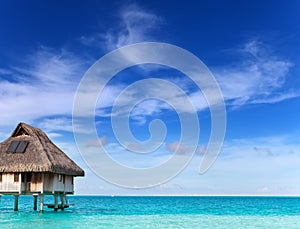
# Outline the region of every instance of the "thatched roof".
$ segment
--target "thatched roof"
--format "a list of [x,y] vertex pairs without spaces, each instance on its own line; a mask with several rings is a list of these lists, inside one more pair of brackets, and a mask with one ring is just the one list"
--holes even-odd
[[[61,150],[52,142],[42,130],[36,128],[24,123],[19,123],[9,138],[0,144],[0,172],[46,172],[57,173],[76,176],[84,176],[84,171]],[[23,152],[9,152],[9,150],[13,141],[24,141],[28,144]]]

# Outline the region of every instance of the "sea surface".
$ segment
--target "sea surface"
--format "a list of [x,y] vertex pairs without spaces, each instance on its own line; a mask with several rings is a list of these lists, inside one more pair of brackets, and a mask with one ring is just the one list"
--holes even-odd
[[[2,196],[0,199],[0,228],[34,228],[106,228],[193,228],[293,228],[300,228],[300,197],[176,197],[151,197],[147,196],[139,197],[121,197],[117,196],[113,197],[101,196],[72,196],[68,197],[68,202],[73,205],[63,211],[59,211],[55,212],[51,209],[46,208],[43,214],[33,210],[33,196],[21,196],[19,199],[19,211],[15,212],[13,210],[14,200],[13,196]],[[45,200],[45,203],[53,203],[53,197],[48,196]]]

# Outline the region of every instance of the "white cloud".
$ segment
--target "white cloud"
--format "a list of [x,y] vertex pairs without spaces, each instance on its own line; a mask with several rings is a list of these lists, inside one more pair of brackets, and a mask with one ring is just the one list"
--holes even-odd
[[199,168],[203,156],[194,157],[185,170],[169,183],[177,183],[184,187],[190,194],[199,194],[243,195],[262,195],[266,194],[275,195],[293,195],[298,194],[299,186],[295,174],[299,174],[300,152],[300,141],[296,138],[297,134],[290,134],[292,135],[263,137],[257,138],[245,138],[229,140],[225,141],[221,152],[217,160],[205,174],[201,174],[195,175],[195,170]]
[[49,132],[48,134],[46,130],[47,137],[48,136],[50,139],[63,137],[63,135],[59,133]]
[[13,74],[13,72],[7,69],[0,69],[0,75],[9,75]]
[[[225,142],[222,152],[213,166],[204,175],[198,175],[196,171],[200,163],[201,157],[195,157],[182,173],[166,184],[162,185],[161,188],[166,188],[168,194],[172,193],[177,194],[208,194],[212,195],[217,194],[261,195],[265,194],[276,195],[288,195],[297,194],[299,187],[295,174],[299,174],[300,152],[300,144],[299,139],[294,142],[295,135],[289,136],[272,136],[268,137],[236,139]],[[149,168],[160,165],[168,160],[173,154],[169,154],[165,153],[157,155],[134,154],[125,150],[117,144],[113,143],[104,145],[110,153],[111,157],[119,163],[136,168]],[[96,184],[94,185],[103,183],[96,178],[89,176],[85,178]],[[99,152],[95,156],[95,162],[100,159]],[[184,189],[184,191],[176,189],[175,184]],[[159,194],[158,190],[151,189],[152,193]],[[139,190],[138,194],[148,191],[146,190]],[[274,155],[271,155],[267,152],[271,150]],[[126,193],[125,189],[119,193]],[[254,147],[259,148],[258,152]],[[83,190],[82,193],[88,193]],[[176,148],[176,141],[174,145]]]
[[252,104],[259,104],[270,103],[268,104],[280,102],[285,100],[295,98],[300,96],[300,92],[292,91],[294,92],[284,92],[274,93],[274,94],[267,97],[260,98],[256,98],[251,101]]
[[[146,100],[136,106],[131,113],[131,118],[135,121],[141,125],[145,124],[146,122],[146,116],[151,116],[155,114],[159,114],[163,108],[164,108],[168,107],[160,101],[159,100],[149,99],[150,100]],[[132,102],[134,102],[133,100]]]
[[105,146],[103,145],[107,144],[108,139],[107,138],[106,136],[103,136],[97,139],[93,139],[87,142],[87,147],[96,147]]
[[[0,75],[0,86],[1,90],[0,97],[0,109],[1,111],[0,118],[3,124],[1,125],[14,125],[20,121],[31,123],[33,120],[52,115],[71,115],[74,93],[80,78],[84,72],[84,62],[79,58],[63,50],[59,51],[55,51],[42,46],[37,52],[23,59],[22,67],[12,67],[6,71]],[[4,73],[7,75],[4,77]]]
[[[299,172],[300,152],[300,141],[292,133],[291,135],[273,136],[254,138],[244,138],[228,140],[224,142],[221,152],[215,163],[211,167],[201,178],[209,186],[210,183],[214,183],[211,192],[215,193],[221,190],[221,194],[263,194],[259,188],[267,186],[270,188],[270,194],[287,194],[291,193],[286,183],[292,183],[295,178],[294,174],[298,174]],[[201,161],[194,160],[191,166],[199,168]],[[279,185],[283,190],[278,190]]]
[[106,40],[106,44],[109,49],[114,49],[119,48],[126,45],[146,41],[153,40],[151,33],[157,29],[161,23],[162,19],[158,16],[154,14],[143,9],[136,4],[132,4],[121,10],[120,19],[121,19],[119,28],[110,30],[105,36]]
[[[122,145],[113,141],[108,142],[106,135],[99,138],[99,142],[97,139],[93,139],[87,142],[81,149],[87,157],[91,158],[90,161],[95,162],[99,166],[107,166],[102,164],[102,155],[107,153],[114,161],[128,167],[137,168],[143,168],[143,169],[156,167],[165,163],[173,156],[175,152],[168,152],[166,149],[166,145],[162,144],[156,151],[149,153],[144,153],[142,144],[134,143],[129,143]],[[182,154],[186,153],[184,146],[180,146],[178,145],[180,150],[176,153]],[[171,149],[176,150],[174,147]],[[110,170],[109,166],[107,169]]]
[[[226,158],[246,158],[279,157],[287,157],[293,155],[300,156],[300,141],[292,135],[284,135],[280,136],[274,136],[254,138],[240,139],[234,139],[229,141],[225,141],[222,148],[222,152],[219,156]],[[297,134],[294,135],[297,136]]]
[[143,149],[143,148],[141,144],[133,143],[128,143],[126,146],[126,150],[129,150],[130,152],[134,151],[132,152],[144,152],[142,151],[146,149]]
[[207,149],[206,145],[202,145],[198,146],[198,147],[196,151],[196,153],[201,154],[199,155],[204,155],[206,153]]
[[[240,61],[220,67],[217,66],[212,69],[218,83],[222,91],[226,105],[233,107],[239,107],[247,104],[270,103],[274,103],[300,96],[300,91],[285,88],[285,84],[290,70],[293,66],[293,63],[276,54],[270,49],[265,48],[265,44],[256,39],[248,41],[240,48],[234,50],[234,54],[238,54]],[[158,16],[141,8],[135,4],[131,4],[119,12],[120,22],[118,26],[111,28],[104,36],[99,34],[92,37],[85,37],[82,42],[91,45],[96,45],[96,41],[104,37],[107,50],[115,49],[133,43],[152,40],[151,33],[159,28],[162,23],[162,19]],[[130,93],[126,93],[122,94],[123,108],[114,110],[123,111],[125,107],[132,106],[141,96],[141,92],[143,95],[156,93],[157,98],[165,97],[170,104],[176,104],[177,112],[194,112],[188,108],[184,97],[174,91],[168,90],[158,83],[158,84],[142,88],[138,87]],[[173,108],[158,100],[147,100],[137,105],[131,114],[131,118],[141,124],[146,122],[146,116],[154,115]],[[169,80],[182,88],[198,112],[208,108],[209,105],[200,91],[190,90],[193,86],[184,78],[178,78],[170,76]],[[124,87],[115,86],[113,85],[105,88],[108,92],[98,104],[97,116],[106,117],[110,116],[110,109],[113,105],[114,100]],[[134,62],[139,59],[141,54],[131,53],[124,56]],[[153,70],[150,65],[141,70]],[[115,113],[112,115],[121,115],[121,113]]]
[[[300,96],[300,92],[287,87],[286,82],[289,76],[289,72],[293,65],[291,62],[265,49],[264,44],[257,41],[251,41],[243,45],[241,49],[235,50],[238,54],[241,60],[232,65],[223,66],[222,68],[214,68],[213,72],[221,88],[226,104],[232,107],[239,107],[247,104],[270,103],[274,103]],[[136,86],[129,91],[124,93],[118,98],[119,102],[117,106],[121,108],[114,111],[124,112],[126,107],[134,105],[141,98],[146,98],[147,96],[152,99],[143,101],[135,107],[131,114],[131,118],[137,120],[141,125],[146,122],[146,116],[162,113],[164,111],[174,109],[172,105],[176,104],[176,112],[181,113],[188,112],[193,112],[187,104],[185,96],[188,96],[197,111],[201,111],[208,108],[208,104],[200,90],[196,91],[191,81],[184,77],[181,78],[169,76],[163,78],[170,82],[172,82],[183,90],[184,95],[173,88],[167,87],[161,82],[152,82],[148,85]],[[105,117],[107,108],[113,106],[114,100],[124,87],[114,88],[114,86],[108,86],[109,90],[115,93],[109,93],[109,100],[105,99],[100,101],[102,102],[97,105],[106,104],[98,110],[100,116]],[[171,106],[160,100],[160,98],[164,98]],[[120,115],[123,113],[115,113],[112,115]]]
[[254,146],[254,148],[253,148],[255,151],[260,153],[260,152],[265,154],[269,156],[275,156],[271,149],[269,148],[263,148]]
[[83,45],[101,48],[110,51],[121,47],[127,45],[139,42],[150,41],[156,40],[155,36],[153,36],[153,32],[158,30],[163,21],[161,17],[152,13],[141,7],[135,3],[131,3],[125,7],[120,10],[118,16],[119,21],[116,25],[112,25],[110,29],[105,33],[96,33],[90,36],[82,36],[79,40]]
[[177,140],[176,142],[168,143],[166,143],[166,150],[173,153],[184,154],[188,152],[188,147],[187,147],[179,142]]
[[[108,115],[117,116],[128,115],[127,111],[131,111],[130,116],[134,121],[138,121],[139,124],[144,124],[146,120],[146,116],[156,115],[168,110],[173,110],[178,113],[188,113],[203,109],[207,107],[207,103],[200,92],[194,93],[190,95],[190,99],[188,99],[189,91],[180,89],[180,85],[173,84],[171,78],[170,81],[157,79],[150,79],[146,80],[142,80],[130,85],[129,87],[122,91],[123,87],[115,86],[109,86],[109,91],[113,91],[108,98],[109,98],[109,102],[101,97],[99,98],[97,108],[97,115],[103,117],[107,117],[107,108],[114,106],[114,111]],[[116,95],[116,97],[112,99],[112,95]],[[114,103],[114,99],[117,99],[117,103]],[[194,102],[194,109],[191,107]]]
[[285,88],[285,84],[288,76],[289,71],[293,65],[290,61],[278,56],[271,52],[267,52],[262,43],[255,40],[247,42],[242,49],[238,50],[242,60],[238,62],[233,66],[217,68],[213,71],[219,83],[226,101],[228,105],[239,106],[250,103],[272,103],[281,101],[287,99],[300,96],[300,91],[291,91]]
[[61,117],[63,118],[47,118],[42,120],[39,125],[41,129],[45,130],[46,131],[57,131],[59,130],[71,132],[73,131],[72,122],[72,120],[65,117]]

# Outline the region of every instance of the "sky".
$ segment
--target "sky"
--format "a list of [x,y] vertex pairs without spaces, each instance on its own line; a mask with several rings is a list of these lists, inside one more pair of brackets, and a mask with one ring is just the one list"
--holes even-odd
[[[300,102],[300,24],[300,4],[297,0],[281,1],[168,1],[92,1],[63,1],[13,0],[0,2],[0,141],[7,139],[19,122],[25,122],[44,130],[53,142],[86,171],[85,177],[75,179],[75,192],[79,195],[300,195],[300,124],[299,120]],[[124,50],[141,42],[159,42],[183,49],[197,57],[209,70],[220,90],[226,111],[226,129],[224,137],[217,143],[223,146],[216,155],[216,161],[203,173],[199,167],[208,156],[208,148],[213,128],[211,104],[207,99],[204,88],[200,88],[190,77],[177,69],[156,63],[133,64],[112,76],[105,84],[101,74],[81,91],[80,86],[107,54],[114,54],[116,49]],[[139,169],[141,176],[115,170],[105,162],[105,155],[128,168]],[[149,48],[139,56],[133,51],[123,58],[131,63],[140,58],[147,58],[152,52]],[[175,157],[178,164],[186,162],[179,170],[165,167]],[[87,103],[95,96],[93,115],[88,114]],[[92,119],[95,130],[80,120],[87,117]],[[162,169],[143,178],[143,171],[151,171],[161,165]],[[129,187],[116,182],[114,178],[130,183]],[[148,185],[141,187],[137,184],[144,180]],[[164,179],[157,182],[151,180],[160,176]],[[80,110],[80,116],[74,114],[74,110]],[[188,122],[195,116],[198,122]],[[191,134],[199,130],[200,136]],[[174,59],[171,54],[165,61]],[[182,116],[188,124],[182,124]],[[106,71],[112,66],[105,66]]]

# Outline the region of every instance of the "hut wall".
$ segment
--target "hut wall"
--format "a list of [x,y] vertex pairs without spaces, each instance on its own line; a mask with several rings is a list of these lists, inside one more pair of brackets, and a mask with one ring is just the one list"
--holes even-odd
[[0,184],[0,192],[3,193],[11,193],[20,192],[21,184],[21,178],[19,174],[17,174],[19,178],[18,181],[15,182],[15,174],[13,173],[1,173],[1,179],[2,177]]
[[60,174],[55,174],[54,177],[53,188],[53,192],[59,192],[72,193],[74,192],[73,183],[73,176],[71,176]]
[[64,188],[63,175],[61,174],[55,174],[54,177],[54,192],[64,192]]
[[43,184],[42,176],[43,174],[41,173],[32,173],[32,179],[30,185],[30,192],[41,192],[43,187],[42,188]]
[[44,173],[43,186],[43,191],[46,192],[51,192],[51,193],[53,192],[54,182],[54,176],[57,174],[49,173]]
[[74,191],[74,180],[73,176],[66,176],[65,185],[65,192],[69,193],[73,193]]

